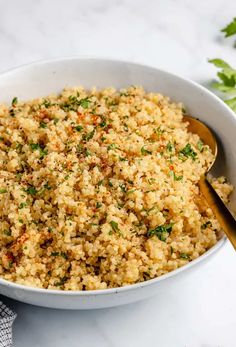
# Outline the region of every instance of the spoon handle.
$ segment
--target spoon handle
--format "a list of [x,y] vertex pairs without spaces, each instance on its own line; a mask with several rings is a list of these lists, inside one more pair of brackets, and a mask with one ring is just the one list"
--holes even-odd
[[207,201],[215,216],[234,248],[236,251],[236,221],[235,219],[224,203],[214,189],[205,176],[200,177],[199,186],[201,192]]

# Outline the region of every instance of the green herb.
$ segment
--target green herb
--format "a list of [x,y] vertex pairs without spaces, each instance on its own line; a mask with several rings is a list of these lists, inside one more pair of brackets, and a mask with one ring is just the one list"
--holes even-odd
[[141,149],[141,154],[144,155],[148,154],[152,154],[152,152],[144,148],[144,145]]
[[85,151],[85,156],[87,157],[92,155],[92,152],[87,149]]
[[131,194],[137,190],[138,189],[131,189],[133,190],[129,190],[127,193],[127,194]]
[[111,181],[109,179],[108,181],[108,185],[111,187],[113,187],[113,185]]
[[120,230],[119,229],[118,223],[112,220],[113,221],[109,221],[111,222],[109,223],[111,227],[113,232],[120,234],[121,234]]
[[20,219],[18,220],[21,224],[25,223],[23,221],[23,219]]
[[148,231],[147,234],[148,237],[157,236],[160,240],[165,242],[170,233],[171,233],[172,229],[173,223],[169,223],[171,224],[165,224],[158,226],[154,229]]
[[101,186],[103,184],[103,180],[101,180],[98,182],[98,186]]
[[234,18],[233,18],[232,22],[227,25],[226,27],[221,30],[221,32],[223,32],[224,33],[226,38],[231,36],[235,34],[236,34],[236,17]]
[[190,258],[188,254],[184,253],[180,253],[180,258],[185,259],[189,259]]
[[154,129],[154,134],[155,132],[158,136],[158,139],[164,132],[164,131],[161,127],[160,125],[158,128]]
[[44,99],[42,103],[43,106],[44,104],[45,108],[50,108],[48,107],[52,106],[52,104],[50,100],[46,99]]
[[47,124],[44,122],[40,122],[40,128],[47,128]]
[[66,180],[68,180],[69,176],[70,175],[67,175],[63,178]]
[[7,193],[7,189],[3,188],[0,188],[0,194]]
[[206,229],[207,227],[211,227],[212,225],[211,221],[207,221],[207,222],[201,225],[201,229]]
[[27,205],[27,203],[23,202],[21,203],[20,204],[18,208],[21,209],[26,207]]
[[52,251],[51,256],[59,256],[59,252],[53,252]]
[[10,229],[8,230],[4,230],[3,233],[7,236],[11,236],[12,233]]
[[76,126],[75,129],[79,132],[83,130],[83,127],[80,125]]
[[1,135],[0,137],[0,141],[3,141],[4,139]]
[[53,189],[52,188],[48,183],[47,181],[47,183],[43,185],[43,188],[47,190]]
[[180,154],[186,157],[190,157],[194,160],[196,160],[197,154],[192,148],[190,144],[188,143],[180,152]]
[[54,122],[54,126],[55,125],[59,122],[59,119],[55,118],[53,122]]
[[106,137],[102,136],[101,139],[101,140],[103,143],[106,139]]
[[60,256],[67,260],[68,258],[68,257],[67,253],[63,252],[61,252]]
[[169,176],[172,176],[174,180],[175,181],[179,181],[183,179],[183,175],[177,176],[174,171],[171,170],[169,174],[171,175]]
[[27,194],[34,195],[36,195],[38,191],[32,186],[28,187],[28,188],[24,190]]
[[83,135],[83,139],[84,141],[88,141],[92,139],[95,133],[95,129],[92,130],[92,131],[88,133]]
[[98,202],[96,204],[96,208],[100,208],[102,205],[102,203]]
[[122,161],[128,161],[128,159],[124,158],[123,158],[119,156],[119,160]]
[[204,145],[202,141],[200,139],[197,143],[197,147],[200,152],[204,151],[203,150],[203,147]]
[[149,184],[153,184],[156,180],[155,178],[149,178],[148,181]]
[[13,108],[14,107],[16,106],[18,102],[18,98],[16,97],[14,97],[11,104],[12,104]]
[[40,155],[40,159],[44,158],[44,156],[48,154],[48,153],[47,149],[43,148],[40,144],[36,143],[31,143],[30,146],[31,150],[34,151],[39,150]]
[[61,286],[64,285],[67,280],[67,279],[66,275],[65,277],[61,278],[61,279],[53,285],[57,286]]
[[91,102],[88,98],[84,98],[84,99],[79,100],[79,105],[80,105],[85,109],[86,109],[90,106],[89,105]]
[[[216,67],[222,69],[217,74],[220,80],[216,82],[212,83],[212,87],[227,95],[236,95],[236,69],[235,69],[228,64],[228,63],[221,59],[210,59],[212,60],[208,60],[208,61],[216,66]],[[232,97],[234,98],[224,100],[225,103],[235,112],[236,112],[236,97]]]
[[170,153],[171,152],[174,150],[174,145],[173,144],[169,142],[167,145],[167,149]]
[[114,149],[116,149],[116,145],[117,144],[114,143],[110,144],[107,148],[108,151]]
[[106,120],[105,117],[102,116],[102,118],[101,116],[102,120],[99,124],[99,126],[103,128],[107,126]]
[[234,98],[226,100],[225,101],[226,104],[235,112],[236,112],[236,97],[234,97]]
[[119,184],[120,189],[125,193],[126,193],[127,189],[125,184],[121,184],[120,186]]

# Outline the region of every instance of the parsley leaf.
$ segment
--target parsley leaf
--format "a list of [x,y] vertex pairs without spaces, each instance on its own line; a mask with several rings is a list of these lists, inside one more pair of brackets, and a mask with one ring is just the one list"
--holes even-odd
[[[214,64],[214,65],[222,70],[217,73],[218,78],[219,77],[220,81],[214,82],[212,83],[212,87],[217,90],[224,93],[236,95],[236,70],[223,60],[219,59],[211,59],[213,60],[209,60],[209,62]],[[235,113],[236,111],[236,97],[231,98],[233,99],[229,99],[225,100],[225,102]]]
[[152,229],[147,232],[147,236],[149,237],[156,236],[162,241],[165,242],[170,233],[171,233],[172,229],[173,223],[169,223],[171,224],[165,224],[158,226],[154,229]]
[[28,188],[24,190],[27,194],[34,195],[36,195],[38,191],[36,190],[37,189],[32,186],[28,187]]
[[79,125],[75,127],[76,131],[80,132],[82,129],[83,131],[83,127],[80,125]]
[[141,154],[144,155],[148,154],[152,154],[152,152],[144,148],[144,145],[141,149]]
[[236,17],[234,18],[233,18],[232,22],[227,25],[226,27],[221,30],[221,32],[223,32],[224,33],[226,38],[231,36],[235,34],[236,34]]
[[112,220],[113,221],[109,221],[111,222],[109,223],[111,227],[113,232],[118,233],[120,236],[121,234],[120,230],[118,224],[118,223]]
[[192,148],[190,144],[188,143],[180,152],[180,154],[186,157],[190,157],[194,160],[196,160],[197,154]]
[[6,193],[8,191],[4,188],[0,188],[0,194]]
[[190,258],[188,254],[184,253],[181,253],[180,256],[180,258],[185,259],[189,260],[188,259]]
[[16,97],[14,97],[12,101],[12,105],[13,107],[17,105],[18,101],[18,98]]

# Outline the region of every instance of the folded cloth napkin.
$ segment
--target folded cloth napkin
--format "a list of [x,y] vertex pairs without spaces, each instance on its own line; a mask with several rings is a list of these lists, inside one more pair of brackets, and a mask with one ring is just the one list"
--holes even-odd
[[16,313],[11,310],[7,307],[0,301],[0,347],[8,347],[12,346],[12,325],[16,317]]

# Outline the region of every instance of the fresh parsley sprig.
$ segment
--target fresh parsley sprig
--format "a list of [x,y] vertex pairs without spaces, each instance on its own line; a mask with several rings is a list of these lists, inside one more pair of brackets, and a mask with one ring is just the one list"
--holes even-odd
[[232,22],[231,22],[225,27],[220,31],[224,33],[226,38],[236,34],[236,17],[234,18],[233,18]]
[[224,101],[235,113],[236,111],[236,70],[223,60],[218,58],[214,59],[207,60],[218,68],[221,70],[217,73],[219,80],[220,81],[213,82],[212,85],[213,88],[223,93],[226,93],[226,95],[231,95],[234,97],[224,100]]

